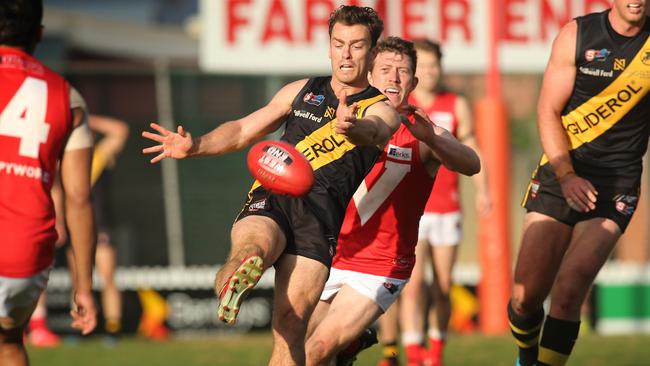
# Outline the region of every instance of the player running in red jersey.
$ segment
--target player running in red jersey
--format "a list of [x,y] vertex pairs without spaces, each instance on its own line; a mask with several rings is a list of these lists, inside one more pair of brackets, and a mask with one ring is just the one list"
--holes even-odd
[[0,364],[26,365],[28,361],[23,342],[23,331],[41,293],[46,287],[57,238],[54,208],[50,192],[59,162],[67,209],[68,225],[78,271],[74,284],[73,326],[87,335],[96,326],[96,312],[91,290],[95,240],[90,195],[90,169],[92,137],[84,121],[85,113],[82,99],[63,78],[46,67],[30,55],[43,34],[41,25],[43,6],[41,0],[14,0],[0,2],[0,185],[0,229],[2,236],[0,244]]
[[[399,315],[385,316],[380,319],[381,337],[386,349],[396,349],[397,321],[398,316],[402,334],[401,339],[406,353],[408,365],[418,365],[426,359],[431,366],[442,366],[442,357],[451,311],[450,293],[452,284],[452,273],[462,235],[462,218],[459,193],[459,179],[458,174],[442,166],[439,171],[433,188],[425,207],[419,226],[417,254],[422,260],[417,262],[409,282],[402,293],[399,305]],[[417,74],[419,84],[409,98],[409,103],[421,107],[436,124],[444,128],[457,137],[459,141],[473,149],[481,156],[473,132],[473,125],[469,104],[465,98],[444,89],[442,82],[442,52],[439,44],[428,40],[416,40],[414,44],[418,54]],[[476,193],[475,198],[477,212],[482,216],[490,212],[491,200],[487,188],[487,178],[484,166],[482,171],[472,177]],[[428,324],[428,350],[423,347],[424,339],[423,332],[425,324]],[[431,285],[425,284],[426,272],[431,267],[433,281]],[[427,292],[432,294],[431,306],[427,309]],[[383,352],[389,360],[391,352]],[[392,358],[395,364],[396,354]],[[428,322],[424,321],[428,314]]]
[[[469,175],[477,173],[480,169],[479,157],[468,147],[460,143],[447,131],[434,125],[422,110],[413,110],[407,104],[407,97],[417,84],[415,76],[416,55],[412,43],[395,37],[389,37],[379,43],[369,77],[371,84],[384,93],[396,108],[409,116],[403,115],[403,123],[390,140],[379,159],[356,191],[347,209],[330,275],[310,323],[308,340],[306,346],[308,365],[326,365],[333,357],[361,335],[397,298],[408,280],[415,262],[415,246],[417,242],[418,223],[438,169],[441,163],[453,170]],[[359,345],[352,344],[349,349],[339,355],[337,363],[344,364]]]

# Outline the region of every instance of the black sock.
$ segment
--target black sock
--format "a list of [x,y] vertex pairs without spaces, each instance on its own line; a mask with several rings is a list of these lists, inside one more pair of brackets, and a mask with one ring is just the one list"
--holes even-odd
[[563,320],[547,316],[544,326],[540,344],[540,348],[537,365],[542,366],[565,366],[579,333],[580,322]]
[[541,308],[533,315],[525,318],[515,313],[510,301],[508,304],[508,315],[511,331],[519,350],[519,361],[522,366],[530,366],[534,365],[538,357],[539,344],[539,336],[544,318],[544,312]]

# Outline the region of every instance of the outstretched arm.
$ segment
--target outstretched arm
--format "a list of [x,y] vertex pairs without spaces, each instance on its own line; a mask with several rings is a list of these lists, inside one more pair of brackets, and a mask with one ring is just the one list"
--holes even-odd
[[402,121],[413,135],[429,147],[431,154],[431,159],[436,159],[449,169],[465,175],[474,175],[480,171],[480,161],[478,156],[474,150],[459,142],[453,135],[443,128],[437,126],[431,121],[426,113],[422,109],[410,106],[406,109],[413,113],[414,118],[412,123],[409,119],[402,115]]
[[379,102],[372,105],[367,109],[365,114],[362,118],[357,117],[357,104],[355,103],[349,106],[346,105],[346,95],[342,93],[339,97],[339,105],[336,112],[337,120],[334,125],[336,133],[343,135],[347,140],[356,145],[376,145],[382,149],[399,126],[400,120],[399,115],[393,107],[383,102]]
[[143,153],[152,153],[157,154],[150,162],[155,163],[165,158],[181,159],[192,156],[216,156],[241,149],[253,142],[278,129],[282,124],[291,111],[291,105],[296,95],[305,84],[307,80],[301,80],[289,84],[283,87],[266,106],[240,119],[226,122],[204,135],[193,139],[190,133],[184,130],[182,126],[178,126],[176,133],[154,123],[150,125],[157,133],[143,131],[142,136],[160,144],[143,149]]

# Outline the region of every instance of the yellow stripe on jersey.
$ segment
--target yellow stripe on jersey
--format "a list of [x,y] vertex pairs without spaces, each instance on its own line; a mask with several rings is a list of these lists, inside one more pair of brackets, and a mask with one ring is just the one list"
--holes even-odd
[[[350,142],[343,136],[334,132],[334,125],[336,118],[333,119],[308,135],[302,140],[295,144],[295,148],[306,157],[314,171],[326,165],[339,159],[348,152],[356,148],[356,146]],[[358,107],[356,113],[357,118],[362,118],[369,107],[377,102],[386,99],[385,95],[380,94],[374,97],[362,100],[357,102]],[[250,193],[261,185],[257,179],[253,184],[249,192]]]
[[[650,37],[641,48],[625,71],[603,90],[566,115],[562,117],[562,122],[570,141],[570,150],[575,150],[584,144],[594,140],[603,134],[621,120],[647,93],[650,88],[650,79],[648,75],[650,71],[650,61],[646,54],[650,44]],[[548,157],[544,154],[540,163],[541,166],[548,162]]]
[[[316,130],[296,144],[296,149],[304,155],[310,163],[314,171],[340,158],[349,151],[353,150],[356,146],[347,140],[341,135],[334,133],[334,125],[336,117],[328,123]],[[374,97],[362,100],[356,103],[359,105],[356,113],[357,118],[363,118],[368,107],[377,102],[387,98],[381,94]]]

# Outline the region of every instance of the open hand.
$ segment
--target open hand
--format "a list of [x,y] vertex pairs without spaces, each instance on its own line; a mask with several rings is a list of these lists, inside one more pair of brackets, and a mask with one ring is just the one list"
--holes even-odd
[[334,124],[335,132],[345,136],[349,136],[350,130],[354,127],[357,120],[356,113],[358,108],[358,104],[356,102],[349,106],[346,103],[347,96],[345,91],[343,90],[339,96],[339,102],[338,107],[336,113],[336,121]]
[[186,158],[194,145],[191,134],[185,131],[182,126],[178,126],[176,134],[173,132],[155,123],[151,123],[150,127],[159,133],[155,134],[148,131],[142,131],[142,136],[149,139],[160,143],[160,145],[156,145],[142,150],[142,152],[146,154],[153,153],[159,153],[155,157],[151,159],[151,163],[155,163],[167,157],[177,159],[181,159]]
[[401,109],[407,114],[413,116],[412,121],[402,113],[401,116],[402,122],[407,128],[418,140],[425,141],[430,141],[438,134],[435,129],[438,127],[431,121],[426,113],[422,109],[409,104]]

